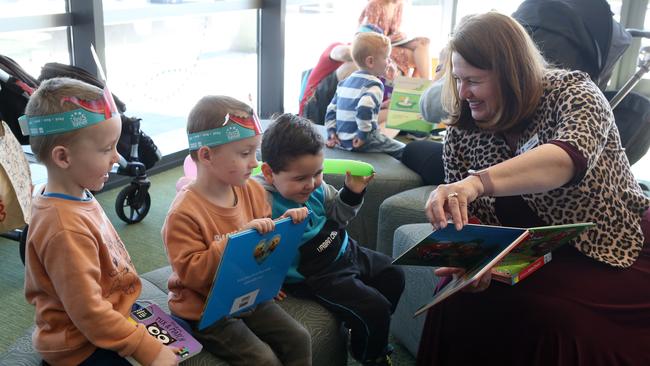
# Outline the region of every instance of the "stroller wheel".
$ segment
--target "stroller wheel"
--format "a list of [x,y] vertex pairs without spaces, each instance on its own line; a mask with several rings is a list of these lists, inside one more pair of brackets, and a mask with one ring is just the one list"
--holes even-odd
[[151,205],[151,198],[148,192],[148,186],[140,185],[136,183],[132,183],[121,190],[117,196],[115,206],[116,212],[119,218],[128,224],[137,223],[143,220],[148,213]]

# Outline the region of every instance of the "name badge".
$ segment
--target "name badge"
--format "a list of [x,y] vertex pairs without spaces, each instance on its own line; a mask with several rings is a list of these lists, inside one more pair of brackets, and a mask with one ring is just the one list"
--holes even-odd
[[537,146],[539,143],[539,139],[537,134],[535,134],[532,138],[527,141],[517,152],[518,155],[526,152]]

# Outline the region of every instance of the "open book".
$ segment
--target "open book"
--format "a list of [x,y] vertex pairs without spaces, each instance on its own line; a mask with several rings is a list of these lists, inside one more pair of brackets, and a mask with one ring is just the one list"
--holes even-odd
[[[179,362],[186,360],[202,351],[202,346],[192,335],[156,304],[151,303],[143,307],[136,304],[129,319],[134,323],[143,323],[150,335],[151,335],[164,345],[178,349],[177,356]],[[133,365],[141,365],[134,359],[128,356],[127,360]]]
[[257,304],[274,298],[280,290],[290,266],[296,256],[308,218],[297,224],[292,223],[291,218],[285,218],[276,222],[274,231],[261,235],[254,228],[230,235],[219,265],[198,326],[200,330],[207,328],[225,316],[230,316],[248,309]]
[[386,127],[401,130],[430,133],[438,127],[422,118],[419,104],[422,94],[432,85],[433,81],[428,79],[416,78],[401,76],[396,76],[392,84],[392,92],[388,109]]
[[415,37],[404,37],[397,40],[395,40],[391,42],[391,46],[400,46],[405,44],[415,39]]
[[420,307],[416,312],[416,316],[460,290],[479,278],[501,261],[509,257],[512,251],[515,257],[525,254],[540,257],[575,238],[585,230],[593,226],[593,223],[574,224],[529,228],[517,228],[470,224],[464,226],[461,231],[457,231],[452,223],[443,229],[435,230],[393,261],[394,264],[439,267],[456,267],[465,269],[465,274],[454,278],[441,290],[435,294],[431,302]]

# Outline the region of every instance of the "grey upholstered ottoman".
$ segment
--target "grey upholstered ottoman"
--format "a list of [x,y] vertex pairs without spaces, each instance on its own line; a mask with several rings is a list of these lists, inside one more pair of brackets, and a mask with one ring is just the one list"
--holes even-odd
[[[347,334],[339,321],[324,308],[315,302],[290,296],[279,303],[288,313],[302,324],[310,332],[312,339],[313,366],[335,366],[347,364]],[[145,282],[150,282],[165,294],[165,307],[166,305],[167,281],[171,273],[171,267],[167,266],[141,275]],[[189,365],[227,365],[221,361],[217,362],[217,358],[205,351],[183,363]]]
[[[0,355],[0,365],[5,366],[19,366],[17,365],[34,366],[41,366],[41,359],[39,355],[33,348],[31,338],[33,327],[32,327],[10,347],[4,354]],[[146,280],[142,280],[142,290],[140,300],[148,300],[154,302],[166,311],[168,311],[167,300],[167,295],[153,284]],[[211,363],[211,365],[227,365],[224,363]],[[198,355],[194,357],[199,357],[202,355]]]
[[393,240],[395,231],[402,225],[417,223],[424,223],[428,221],[424,212],[424,206],[431,192],[436,186],[422,186],[417,188],[411,189],[394,195],[384,200],[379,207],[378,218],[378,228],[377,235],[378,241],[377,250],[382,253],[389,255],[393,255]]
[[[347,364],[347,336],[339,321],[317,303],[306,300],[289,297],[280,303],[283,308],[306,327],[312,336],[313,366],[338,366]],[[169,266],[141,275],[143,287],[140,299],[154,302],[166,311],[169,311],[167,303],[167,280],[171,270]],[[41,359],[32,346],[31,338],[32,328],[25,335],[20,338],[8,349],[6,353],[0,356],[0,366],[37,366],[41,364]],[[183,365],[202,366],[227,366],[227,363],[205,351],[182,363]]]
[[[357,216],[351,223],[348,229],[350,236],[364,246],[373,249],[388,245],[381,242],[385,240],[390,241],[392,237],[377,236],[378,216],[380,206],[384,200],[396,194],[422,185],[421,177],[399,161],[387,154],[381,153],[362,153],[352,152],[336,149],[325,148],[325,157],[329,158],[358,160],[372,164],[376,173],[374,180],[368,186],[363,205]],[[326,182],[337,187],[342,187],[346,176],[336,175],[326,175],[324,178]]]
[[[416,356],[425,319],[425,313],[413,319],[413,313],[421,306],[429,302],[433,296],[433,292],[437,279],[434,275],[431,267],[403,266],[405,274],[405,288],[397,308],[392,318],[391,329],[391,334],[414,355]],[[433,229],[429,223],[413,224],[400,226],[395,232],[394,239],[393,256],[397,257],[427,235]]]

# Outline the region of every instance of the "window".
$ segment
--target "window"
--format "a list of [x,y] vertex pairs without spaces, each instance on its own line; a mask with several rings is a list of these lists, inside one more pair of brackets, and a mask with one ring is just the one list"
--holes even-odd
[[[185,127],[185,118],[192,107],[202,96],[220,94],[228,95],[255,106],[257,98],[257,56],[256,47],[257,13],[256,9],[206,13],[200,9],[194,13],[192,7],[183,7],[179,4],[152,4],[138,1],[125,4],[121,2],[109,3],[104,7],[107,75],[114,93],[127,104],[127,114],[142,118],[143,130],[150,135]],[[164,7],[179,15],[172,16]],[[139,7],[139,12],[129,8],[134,6]]]
[[67,32],[65,26],[60,28],[7,32],[0,32],[0,53],[13,59],[26,71],[35,78],[38,78],[41,68],[45,63],[54,62],[69,64],[70,60],[68,49]]
[[0,0],[0,7],[2,10],[0,13],[0,18],[13,18],[18,17],[40,15],[60,13],[64,13],[66,10],[66,0]]
[[495,1],[473,0],[459,0],[457,7],[455,24],[457,24],[464,16],[474,14],[481,13],[493,10],[505,14],[510,15],[518,8],[522,1],[520,0],[507,0]]
[[[294,0],[287,3],[285,39],[285,68],[284,101],[285,111],[297,113],[298,109],[298,97],[300,89],[301,75],[303,71],[314,67],[320,56],[327,46],[334,42],[350,42],[354,36],[358,27],[359,17],[368,0]],[[448,23],[443,22],[443,8],[439,0],[417,0],[405,2],[401,30],[410,36],[425,36],[431,40],[430,50],[432,57],[437,57],[439,51],[444,45],[448,32]]]

